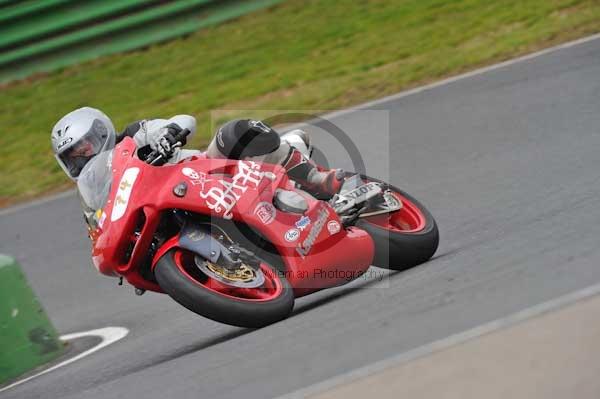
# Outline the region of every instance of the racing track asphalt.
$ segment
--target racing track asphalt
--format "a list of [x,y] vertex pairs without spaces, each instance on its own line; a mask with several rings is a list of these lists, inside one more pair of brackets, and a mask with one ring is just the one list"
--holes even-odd
[[[153,293],[136,298],[131,287],[118,287],[115,280],[98,276],[89,259],[89,249],[76,199],[71,195],[0,215],[0,252],[17,256],[61,334],[109,326],[125,326],[132,331],[125,339],[88,358],[0,394],[0,398],[206,398],[262,398],[280,395],[470,328],[579,289],[600,282],[600,210],[598,206],[600,184],[600,39],[593,40],[432,88],[369,105],[371,109],[389,110],[391,134],[389,142],[374,139],[386,135],[371,126],[370,116],[361,112],[338,114],[333,121],[348,132],[367,161],[368,173],[379,177],[391,171],[391,181],[421,199],[435,215],[441,230],[441,245],[433,261],[380,282],[360,281],[298,300],[293,317],[258,331],[234,328],[197,317],[167,298]],[[342,153],[330,154],[331,163],[342,162]],[[380,161],[388,148],[391,159],[390,165]]]

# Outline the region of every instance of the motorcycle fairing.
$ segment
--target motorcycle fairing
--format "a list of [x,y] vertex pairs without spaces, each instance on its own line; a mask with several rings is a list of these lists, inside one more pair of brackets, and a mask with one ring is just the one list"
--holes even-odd
[[[151,245],[162,215],[175,209],[181,209],[191,213],[245,223],[257,231],[276,248],[285,266],[285,273],[297,297],[324,288],[345,283],[350,277],[356,278],[368,268],[373,257],[374,245],[370,236],[359,228],[341,229],[333,234],[328,230],[327,223],[342,224],[330,206],[301,191],[297,191],[308,202],[308,210],[302,215],[276,210],[274,219],[266,225],[254,212],[260,201],[272,204],[276,189],[296,190],[281,166],[225,159],[210,159],[195,157],[177,164],[157,167],[148,165],[135,156],[135,143],[131,138],[126,138],[114,148],[112,163],[113,182],[107,202],[102,211],[108,215],[102,227],[96,228],[92,235],[93,248],[92,255],[94,264],[103,274],[125,277],[128,282],[139,288],[161,291],[157,284],[143,277],[139,267],[148,261]],[[126,170],[139,167],[134,186],[129,194],[127,208],[121,217],[113,221],[110,216],[118,199],[119,184]],[[171,248],[188,244],[181,233],[163,243],[151,261],[154,266],[160,254],[164,254]],[[312,222],[292,241],[286,241],[286,234],[302,216],[308,217]],[[183,198],[173,194],[173,188],[183,182],[189,187]],[[320,229],[315,230],[314,222],[322,218]]]

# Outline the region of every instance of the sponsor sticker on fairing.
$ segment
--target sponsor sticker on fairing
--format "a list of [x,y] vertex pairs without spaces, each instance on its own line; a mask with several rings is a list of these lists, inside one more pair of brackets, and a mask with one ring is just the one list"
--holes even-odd
[[254,213],[260,220],[263,224],[267,225],[271,223],[275,219],[276,211],[275,207],[270,202],[262,202],[258,203],[254,211]]
[[208,207],[218,214],[222,213],[223,218],[229,220],[233,217],[232,211],[237,202],[247,190],[249,188],[257,189],[265,174],[260,169],[260,164],[250,161],[240,161],[238,163],[238,172],[232,177],[231,181],[220,179],[218,181],[222,187],[214,186],[210,188],[207,192],[202,191],[199,197],[205,199]]
[[201,186],[201,190],[204,190],[204,186],[206,182],[213,181],[210,179],[208,179],[206,174],[202,172],[198,172],[193,169],[189,167],[185,167],[181,169],[182,174],[188,178],[192,184],[193,185],[199,185]]
[[310,218],[307,216],[302,216],[295,224],[296,228],[297,228],[301,231],[303,231],[311,222]]
[[318,215],[318,217],[316,221],[313,225],[307,236],[301,244],[297,246],[296,251],[304,258],[311,250],[317,238],[325,225],[327,220],[329,216],[329,212],[326,208],[322,208]]
[[340,223],[334,220],[332,220],[327,223],[327,228],[331,236],[332,235],[339,233],[341,231],[341,227]]
[[300,236],[300,232],[298,229],[294,228],[292,228],[287,231],[284,236],[285,240],[289,242],[295,242]]

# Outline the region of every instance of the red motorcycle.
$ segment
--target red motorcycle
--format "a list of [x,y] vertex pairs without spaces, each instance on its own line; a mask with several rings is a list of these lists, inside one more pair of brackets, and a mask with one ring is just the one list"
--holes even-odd
[[[126,279],[141,294],[148,290],[165,293],[193,312],[220,322],[243,327],[260,327],[283,319],[291,313],[295,298],[323,289],[344,284],[363,275],[371,265],[398,270],[414,266],[428,260],[437,249],[439,237],[436,223],[430,213],[416,200],[402,190],[370,177],[348,174],[340,194],[328,201],[319,200],[297,187],[281,166],[243,160],[209,159],[199,156],[189,158],[177,164],[159,166],[162,156],[155,152],[140,158],[133,139],[126,138],[111,151],[99,154],[83,170],[77,183],[84,207],[92,212],[88,220],[94,266],[103,274]],[[188,131],[183,131],[173,142],[174,148],[184,143]]]

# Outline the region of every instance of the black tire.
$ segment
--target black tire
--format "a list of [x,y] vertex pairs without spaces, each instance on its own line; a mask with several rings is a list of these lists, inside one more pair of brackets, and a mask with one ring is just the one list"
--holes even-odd
[[279,272],[278,277],[283,286],[283,290],[276,298],[266,301],[251,301],[224,296],[204,287],[200,284],[190,280],[177,266],[174,259],[176,249],[172,249],[160,258],[155,267],[155,273],[156,279],[161,289],[177,302],[191,311],[215,321],[235,326],[250,328],[259,328],[276,322],[288,317],[294,307],[294,296],[292,288],[288,281]]
[[[396,270],[405,270],[423,263],[429,260],[434,254],[438,247],[439,241],[439,233],[437,225],[431,213],[417,200],[407,193],[393,186],[386,183],[389,188],[403,196],[419,209],[425,219],[425,226],[420,230],[416,232],[406,233],[387,229],[368,222],[368,218],[360,219],[356,224],[356,226],[368,232],[374,240],[375,246],[375,254],[373,262],[374,266]],[[370,181],[383,182],[377,179],[363,176],[363,179]]]

